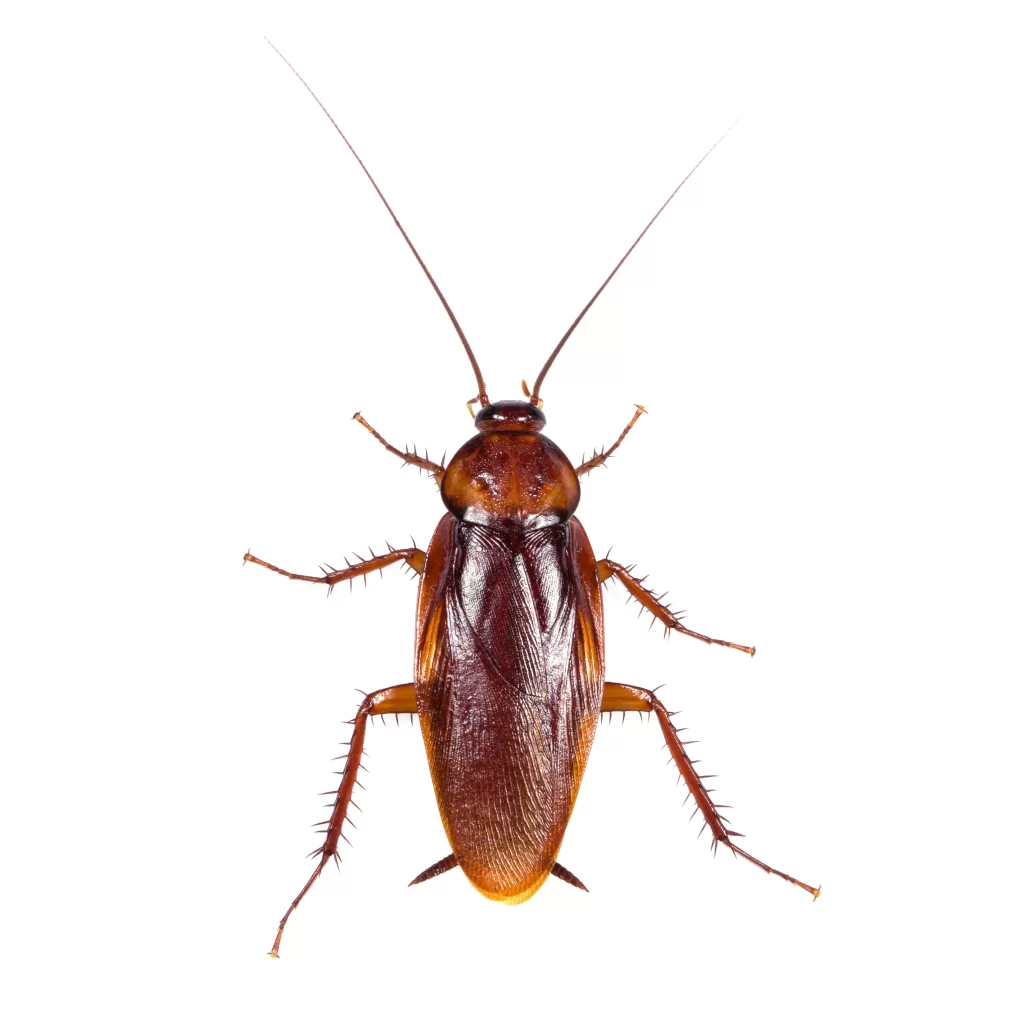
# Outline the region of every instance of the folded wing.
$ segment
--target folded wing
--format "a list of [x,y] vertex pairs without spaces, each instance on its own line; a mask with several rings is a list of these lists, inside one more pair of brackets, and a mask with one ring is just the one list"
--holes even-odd
[[440,811],[452,848],[469,880],[489,898],[516,903],[538,890],[554,863],[574,804],[599,717],[603,685],[602,607],[595,561],[585,533],[576,520],[532,531],[510,532],[464,523],[449,515],[440,522],[429,548],[419,597],[416,676],[417,705]]

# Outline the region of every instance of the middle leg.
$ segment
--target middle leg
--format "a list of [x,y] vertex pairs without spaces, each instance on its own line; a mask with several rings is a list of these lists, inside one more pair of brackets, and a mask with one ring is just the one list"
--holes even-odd
[[678,614],[662,601],[664,594],[659,598],[651,590],[644,586],[644,579],[633,576],[629,569],[616,562],[606,558],[598,562],[599,579],[602,583],[614,576],[625,586],[630,595],[652,614],[656,620],[662,623],[666,631],[676,631],[703,641],[710,645],[718,645],[734,649],[753,656],[757,652],[754,647],[741,645],[728,641],[712,638],[689,629],[683,625]]
[[388,566],[404,560],[409,567],[418,575],[422,573],[425,563],[426,553],[416,547],[395,549],[388,545],[389,551],[382,555],[373,555],[371,548],[371,558],[362,560],[353,565],[346,559],[347,569],[337,570],[330,566],[323,568],[323,574],[319,576],[300,574],[283,569],[247,552],[243,557],[243,566],[247,563],[254,563],[290,579],[326,584],[330,593],[339,582],[350,581],[356,578],[365,577]]

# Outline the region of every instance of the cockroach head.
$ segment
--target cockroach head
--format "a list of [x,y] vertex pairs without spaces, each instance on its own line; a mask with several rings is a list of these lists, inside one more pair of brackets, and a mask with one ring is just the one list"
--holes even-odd
[[580,501],[580,485],[572,464],[556,444],[541,433],[546,421],[542,410],[528,401],[502,401],[486,405],[474,418],[479,432],[470,438],[452,458],[441,480],[441,496],[448,510],[461,521],[501,529],[537,529],[568,521],[574,513]]
[[527,402],[512,400],[504,400],[486,406],[475,416],[475,425],[480,432],[503,431],[541,432],[546,424],[546,418],[538,406]]

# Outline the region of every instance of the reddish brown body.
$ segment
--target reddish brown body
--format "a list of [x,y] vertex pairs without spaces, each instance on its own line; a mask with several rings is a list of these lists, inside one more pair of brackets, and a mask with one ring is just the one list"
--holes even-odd
[[[440,521],[429,547],[418,599],[416,642],[416,703],[438,803],[454,856],[473,885],[488,898],[514,903],[527,899],[541,886],[554,865],[588,759],[600,713],[604,683],[602,603],[596,561],[582,526],[571,516],[579,500],[579,483],[571,463],[551,441],[516,422],[511,430],[490,426],[461,449],[442,478],[442,495],[450,512]],[[533,410],[527,403],[502,403],[510,410]]]
[[456,453],[448,467],[391,446],[358,412],[354,417],[390,452],[434,477],[447,509],[427,549],[401,548],[317,576],[291,573],[248,553],[244,558],[290,578],[333,586],[403,562],[421,577],[416,614],[415,681],[367,694],[357,713],[345,765],[313,873],[283,917],[270,955],[277,956],[285,923],[339,847],[361,761],[367,720],[374,715],[409,713],[419,717],[437,801],[452,852],[414,878],[413,885],[458,866],[477,889],[490,899],[516,904],[530,898],[551,874],[583,889],[583,884],[556,859],[572,812],[602,711],[645,712],[655,716],[669,752],[712,837],[712,842],[815,895],[821,890],[775,869],[742,850],[691,761],[664,705],[649,689],[605,680],[602,583],[615,579],[668,630],[754,655],[754,649],[694,632],[622,564],[595,557],[584,529],[573,516],[580,501],[580,477],[606,462],[645,411],[640,406],[614,444],[576,468],[541,431],[546,423],[539,396],[541,383],[563,345],[621,265],[690,175],[682,180],[574,321],[543,367],[526,401],[490,403],[476,358],[449,305],[369,172],[336,124],[335,128],[361,165],[440,299],[467,352],[478,384],[477,434]]

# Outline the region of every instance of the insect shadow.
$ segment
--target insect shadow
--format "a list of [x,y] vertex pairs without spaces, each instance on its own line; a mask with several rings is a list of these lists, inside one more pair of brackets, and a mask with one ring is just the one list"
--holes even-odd
[[437,802],[452,851],[412,880],[415,885],[459,866],[472,885],[487,898],[513,904],[530,899],[550,875],[585,890],[583,883],[557,860],[602,712],[646,712],[655,716],[672,758],[712,836],[713,843],[818,897],[820,890],[770,866],[739,847],[721,805],[714,802],[664,704],[650,689],[606,680],[602,585],[615,579],[668,631],[754,655],[754,648],[696,633],[626,565],[597,557],[575,512],[581,497],[580,479],[608,461],[646,410],[639,406],[612,445],[576,467],[542,431],[546,422],[539,393],[550,368],[576,327],[674,196],[724,138],[724,134],[673,190],[569,327],[544,364],[531,389],[523,382],[525,400],[491,402],[478,362],[451,307],[376,182],[329,112],[286,58],[274,48],[328,117],[377,193],[440,300],[469,358],[478,390],[467,406],[478,405],[475,434],[446,465],[389,444],[359,412],[353,417],[389,452],[432,476],[446,508],[427,548],[395,548],[339,569],[327,565],[319,576],[289,572],[247,552],[243,559],[289,578],[333,586],[402,563],[419,576],[415,631],[415,681],[368,693],[351,722],[353,731],[332,808],[312,873],[281,919],[270,955],[277,958],[286,922],[339,848],[360,766],[367,722],[373,715],[418,714]]

